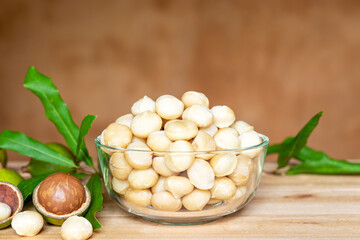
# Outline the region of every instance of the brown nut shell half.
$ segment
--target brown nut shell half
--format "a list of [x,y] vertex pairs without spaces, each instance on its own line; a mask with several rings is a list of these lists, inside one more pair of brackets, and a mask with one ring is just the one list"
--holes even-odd
[[10,183],[2,181],[0,181],[0,202],[2,202],[10,206],[11,210],[11,214],[9,218],[5,219],[2,221],[0,221],[0,229],[4,228],[10,225],[12,218],[23,209],[23,197],[21,191],[14,185]]
[[63,221],[71,216],[82,215],[86,211],[90,204],[91,200],[91,196],[87,187],[81,183],[79,179],[68,173],[59,172],[50,175],[41,182],[35,189],[33,193],[33,203],[37,211],[41,213],[47,222],[57,225],[61,225]]

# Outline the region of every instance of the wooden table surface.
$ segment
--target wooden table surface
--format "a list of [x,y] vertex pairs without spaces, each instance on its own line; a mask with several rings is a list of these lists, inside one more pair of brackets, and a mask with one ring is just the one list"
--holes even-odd
[[[277,239],[281,238],[292,239],[360,239],[360,176],[316,176],[312,175],[280,176],[263,172],[260,186],[255,197],[247,207],[240,211],[213,222],[201,225],[185,226],[167,226],[149,222],[125,212],[116,206],[107,193],[104,194],[104,210],[96,215],[103,227],[95,231],[91,239],[229,239]],[[60,239],[60,228],[46,224],[40,234],[33,238],[28,237],[23,239]],[[10,227],[0,231],[0,239],[20,239]],[[274,163],[265,163],[265,169],[273,167]],[[31,209],[31,205],[24,208]]]

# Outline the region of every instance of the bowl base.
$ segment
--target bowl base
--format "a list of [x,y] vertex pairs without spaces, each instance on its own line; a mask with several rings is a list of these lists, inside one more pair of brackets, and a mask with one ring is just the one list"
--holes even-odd
[[207,223],[215,221],[221,218],[221,217],[214,218],[212,219],[208,219],[188,221],[173,221],[169,219],[155,219],[149,218],[142,216],[143,219],[148,221],[164,225],[170,225],[181,226],[194,225],[198,225]]

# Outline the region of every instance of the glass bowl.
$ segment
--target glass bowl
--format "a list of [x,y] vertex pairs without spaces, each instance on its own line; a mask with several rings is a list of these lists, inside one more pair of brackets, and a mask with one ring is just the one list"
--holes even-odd
[[[245,148],[212,151],[208,152],[172,152],[168,151],[160,152],[142,150],[115,148],[101,144],[101,135],[95,139],[95,143],[105,185],[109,194],[119,207],[128,212],[141,217],[149,221],[165,224],[182,225],[200,224],[216,220],[224,216],[235,212],[246,206],[254,196],[260,181],[263,165],[265,158],[269,140],[265,135],[259,134],[263,142],[258,145]],[[112,174],[114,167],[111,168],[109,162],[113,153],[120,153],[135,156],[139,158],[152,156],[152,158],[157,157],[186,157],[191,156],[197,159],[201,158],[206,159],[210,162],[210,158],[220,158],[226,155],[236,156],[237,165],[232,174],[224,176],[215,177],[215,187],[209,191],[211,196],[221,196],[222,199],[210,198],[206,205],[199,200],[192,201],[196,204],[205,205],[201,210],[188,210],[183,206],[178,211],[167,211],[159,210],[152,206],[141,206],[137,204],[129,197],[125,197],[126,189],[114,186],[116,179]],[[187,171],[178,173],[179,176],[188,177]],[[230,186],[222,183],[226,183],[230,180],[235,183]],[[146,192],[152,196],[150,187]],[[218,179],[226,179],[226,181],[218,181]],[[153,189],[154,193],[159,190]],[[144,197],[144,194],[137,195]],[[184,196],[179,198],[183,200]],[[148,194],[145,198],[149,198]]]

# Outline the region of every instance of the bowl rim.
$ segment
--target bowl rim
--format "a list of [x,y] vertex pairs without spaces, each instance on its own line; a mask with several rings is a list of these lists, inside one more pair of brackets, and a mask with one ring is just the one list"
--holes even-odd
[[258,133],[258,134],[262,140],[263,141],[259,144],[247,147],[242,148],[228,149],[217,150],[207,151],[156,151],[150,150],[134,149],[124,148],[112,147],[107,145],[101,144],[100,140],[101,136],[101,135],[97,136],[94,141],[96,146],[100,148],[105,148],[110,150],[111,151],[130,151],[148,153],[166,154],[167,153],[189,153],[187,154],[193,153],[202,154],[206,154],[212,153],[210,154],[223,153],[229,152],[240,151],[249,150],[261,147],[268,146],[268,145],[270,141],[268,137],[260,133]]

